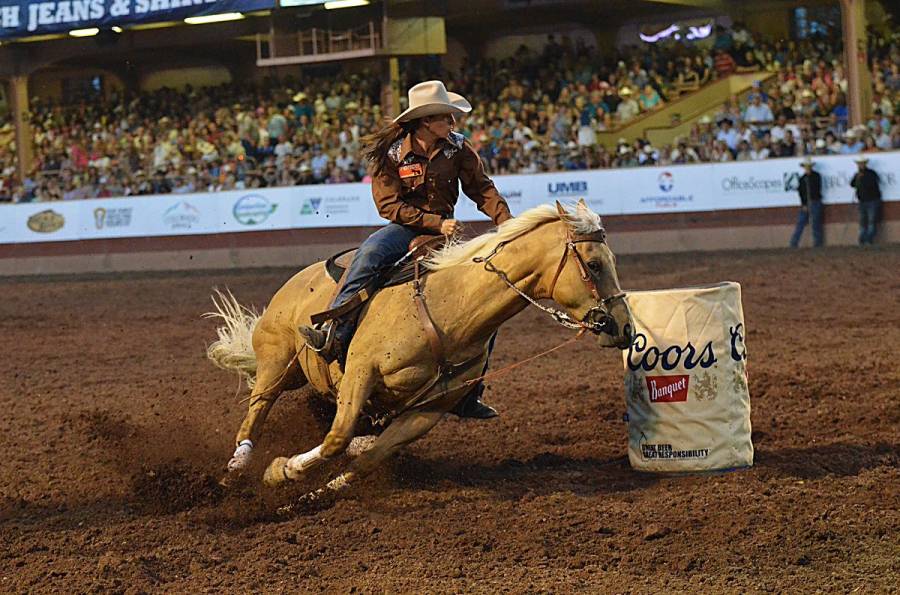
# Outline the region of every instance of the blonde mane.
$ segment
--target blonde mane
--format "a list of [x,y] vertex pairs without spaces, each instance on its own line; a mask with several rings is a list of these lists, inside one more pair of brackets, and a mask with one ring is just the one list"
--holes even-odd
[[471,264],[473,258],[486,255],[501,242],[511,240],[545,223],[562,220],[568,224],[574,233],[585,234],[602,229],[601,217],[585,206],[571,204],[567,215],[560,215],[555,205],[544,204],[526,211],[520,215],[506,221],[493,230],[465,242],[449,243],[440,251],[425,260],[425,266],[431,270],[440,270],[461,264]]

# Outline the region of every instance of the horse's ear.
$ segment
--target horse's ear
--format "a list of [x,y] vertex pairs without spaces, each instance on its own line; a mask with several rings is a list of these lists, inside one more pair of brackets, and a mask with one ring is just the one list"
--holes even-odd
[[589,207],[588,206],[584,198],[580,198],[577,204],[579,208],[587,209]]
[[561,203],[557,200],[556,205],[558,213],[562,216],[564,215],[568,215],[568,213]]

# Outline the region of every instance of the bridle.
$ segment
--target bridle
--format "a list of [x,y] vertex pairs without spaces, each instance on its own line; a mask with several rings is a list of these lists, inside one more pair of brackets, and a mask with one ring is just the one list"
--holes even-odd
[[491,259],[514,239],[501,242],[486,256],[473,258],[474,263],[483,263],[485,270],[494,273],[509,287],[532,305],[547,313],[559,324],[569,329],[592,332],[596,334],[606,331],[614,321],[609,312],[609,304],[626,299],[626,292],[620,292],[605,298],[601,296],[588,267],[577,249],[577,244],[583,242],[606,243],[606,231],[601,228],[596,231],[586,234],[574,234],[569,228],[567,232],[564,251],[549,289],[548,297],[552,300],[557,282],[568,261],[570,253],[578,266],[581,279],[599,305],[590,308],[581,321],[575,320],[566,313],[552,307],[542,305],[533,298],[517,288],[509,279],[506,273],[492,264]]

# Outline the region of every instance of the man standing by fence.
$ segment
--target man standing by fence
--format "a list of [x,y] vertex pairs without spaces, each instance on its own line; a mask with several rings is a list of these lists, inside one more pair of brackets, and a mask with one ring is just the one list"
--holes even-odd
[[804,228],[809,222],[811,227],[814,247],[821,247],[823,243],[823,214],[824,208],[822,202],[822,177],[813,168],[814,163],[810,157],[806,157],[801,164],[805,173],[800,177],[798,191],[801,202],[801,207],[793,234],[790,241],[790,246],[797,249]]
[[868,159],[862,155],[854,159],[858,166],[858,171],[851,180],[850,185],[856,189],[856,198],[858,202],[859,218],[859,245],[873,244],[880,211],[882,197],[879,184],[880,180],[876,172],[867,167]]

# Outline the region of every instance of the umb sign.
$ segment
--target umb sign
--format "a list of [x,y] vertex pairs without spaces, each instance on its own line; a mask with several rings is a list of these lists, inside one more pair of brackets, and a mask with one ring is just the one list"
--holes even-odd
[[0,38],[14,38],[56,33],[65,33],[72,30],[97,27],[106,28],[118,25],[182,20],[189,17],[206,16],[234,12],[246,12],[269,9],[275,7],[275,0],[46,0],[0,0]]
[[629,460],[634,469],[658,472],[677,472],[719,470],[753,465],[753,449],[750,439],[750,407],[745,365],[744,326],[739,284],[722,283],[714,286],[666,290],[629,292],[627,299],[634,319],[635,335],[631,346],[624,355],[626,399],[629,422]]

